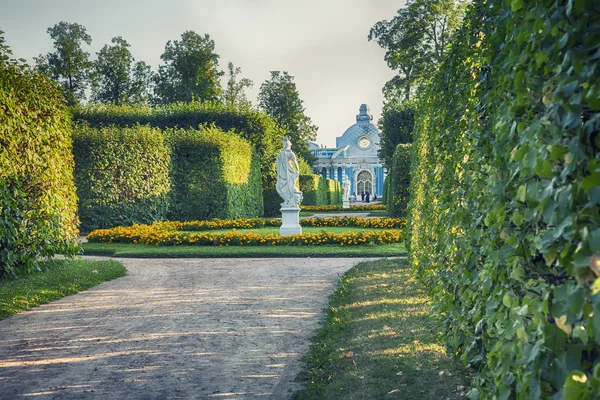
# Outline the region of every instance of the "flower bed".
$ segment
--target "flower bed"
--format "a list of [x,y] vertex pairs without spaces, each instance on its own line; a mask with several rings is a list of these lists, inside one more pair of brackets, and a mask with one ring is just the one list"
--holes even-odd
[[[89,242],[120,243],[135,243],[161,246],[184,245],[213,246],[266,246],[291,245],[306,246],[328,244],[342,245],[385,244],[401,242],[404,238],[404,232],[397,230],[406,226],[406,221],[402,219],[380,218],[369,219],[352,217],[343,218],[310,218],[301,221],[302,225],[316,227],[357,227],[387,229],[378,231],[348,232],[339,234],[327,232],[289,236],[280,236],[276,234],[242,233],[234,230],[238,229],[261,228],[265,226],[279,226],[282,221],[275,219],[263,219],[257,218],[247,219],[182,222],[160,222],[149,225],[137,225],[95,230],[87,236]],[[220,234],[214,234],[209,232],[191,233],[181,231],[223,229],[235,229],[231,232]]]
[[386,206],[383,204],[371,204],[369,205],[350,205],[349,209],[343,209],[341,205],[331,205],[313,206],[301,205],[301,210],[304,211],[317,211],[315,212],[322,211],[364,211],[385,210]]

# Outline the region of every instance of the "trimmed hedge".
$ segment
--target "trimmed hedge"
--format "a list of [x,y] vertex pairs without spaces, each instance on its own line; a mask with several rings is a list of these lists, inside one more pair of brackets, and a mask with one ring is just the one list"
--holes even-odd
[[231,132],[225,132],[211,125],[197,130],[170,129],[165,132],[172,149],[172,208],[170,214],[170,219],[186,221],[215,218],[229,219],[236,218],[249,218],[263,215],[264,210],[259,159],[250,143]]
[[335,180],[330,179],[326,179],[327,204],[332,205],[338,205],[342,204],[342,187],[341,183]]
[[388,199],[386,204],[389,215],[393,217],[406,217],[409,200],[410,171],[411,155],[411,144],[398,144],[393,155],[392,166],[390,171],[388,183],[389,187]]
[[73,107],[73,121],[86,121],[93,127],[112,125],[124,126],[144,125],[149,124],[154,127],[164,129],[168,128],[197,129],[202,125],[213,124],[224,131],[232,131],[247,140],[255,147],[260,159],[263,183],[263,187],[268,188],[275,186],[276,178],[276,157],[281,148],[282,140],[284,133],[269,116],[263,113],[249,109],[243,109],[224,105],[214,102],[195,102],[177,103],[155,107],[151,107],[144,105],[104,105],[98,104],[82,107]]
[[299,188],[303,193],[303,198],[302,205],[316,206],[327,205],[337,205],[342,204],[342,188],[341,183],[331,179],[326,179],[319,175],[313,174],[299,175]]
[[322,176],[314,174],[299,175],[299,188],[303,195],[302,205],[328,205],[325,180]]
[[75,179],[79,201],[79,213],[82,231],[139,223],[149,223],[166,218],[169,206],[170,186],[169,172],[171,157],[170,149],[160,129],[137,125],[130,127],[107,126],[98,129],[89,127],[86,123],[75,124],[73,153],[75,158]]
[[382,204],[386,205],[388,204],[389,188],[389,187],[391,176],[389,172],[384,179],[384,183],[382,197],[382,201],[381,199]]
[[[40,258],[50,258],[56,253],[74,255],[80,250],[75,241],[78,231],[75,189],[73,179],[73,162],[70,120],[60,91],[50,79],[13,60],[7,59],[10,53],[6,47],[0,47],[0,244],[0,277],[6,273],[13,275],[38,269]],[[3,41],[0,35],[0,45]]]
[[600,134],[600,4],[589,1],[555,1],[489,0],[470,4],[464,27],[458,33],[447,58],[420,101],[415,132],[410,211],[410,260],[419,279],[430,289],[446,343],[468,365],[476,371],[469,397],[487,399],[600,399]]

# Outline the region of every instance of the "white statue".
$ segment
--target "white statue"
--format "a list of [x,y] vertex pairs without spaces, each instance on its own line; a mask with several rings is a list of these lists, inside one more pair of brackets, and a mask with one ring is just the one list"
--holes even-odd
[[299,203],[302,201],[302,193],[296,187],[296,182],[299,176],[299,168],[295,154],[291,151],[291,143],[288,136],[283,138],[283,150],[277,155],[277,177],[276,190],[283,200],[282,207],[290,207],[297,208]]
[[343,185],[343,200],[348,201],[350,197],[350,189],[351,185],[350,180],[349,180],[347,175],[344,176]]

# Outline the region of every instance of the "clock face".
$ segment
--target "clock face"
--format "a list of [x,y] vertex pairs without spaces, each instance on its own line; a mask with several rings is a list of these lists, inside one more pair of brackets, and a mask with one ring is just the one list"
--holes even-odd
[[360,149],[365,150],[369,148],[371,144],[371,142],[369,138],[367,137],[362,137],[359,139],[357,144]]

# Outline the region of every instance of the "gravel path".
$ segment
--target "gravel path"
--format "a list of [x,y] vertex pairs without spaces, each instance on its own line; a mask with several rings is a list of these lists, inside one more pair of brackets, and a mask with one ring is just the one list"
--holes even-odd
[[301,367],[300,358],[305,352],[339,276],[361,260],[355,259],[119,259],[129,269],[126,277],[102,284],[89,290],[31,310],[0,322],[0,399],[246,399],[288,399],[297,387],[294,379]]

